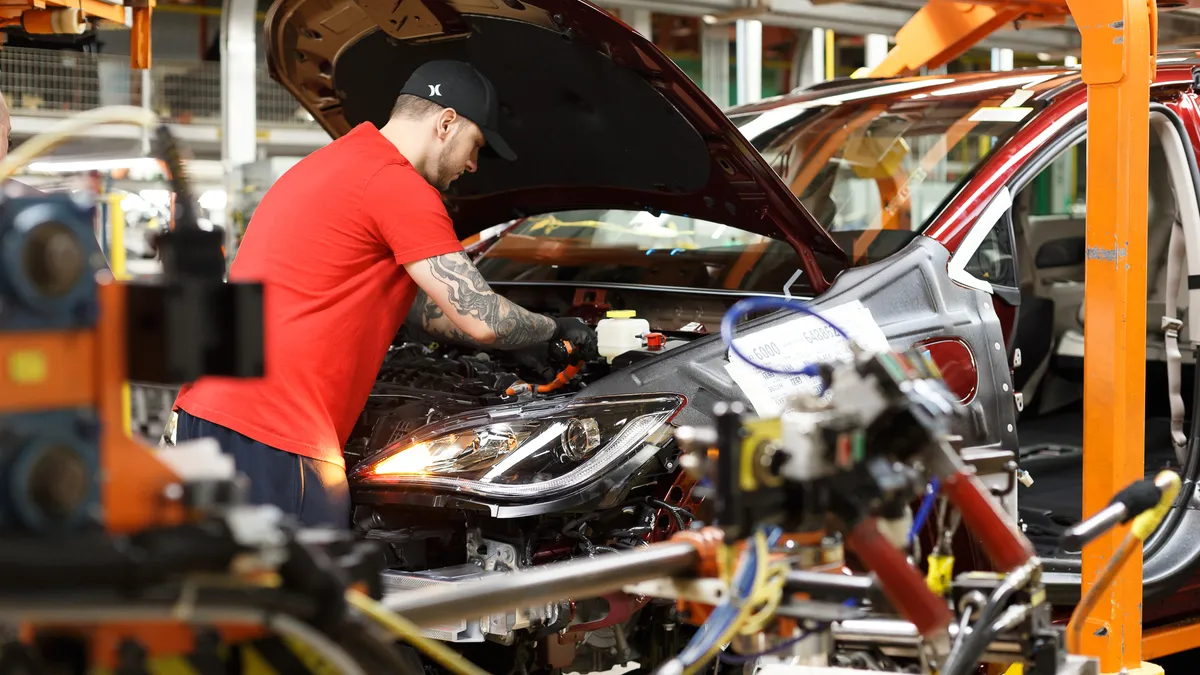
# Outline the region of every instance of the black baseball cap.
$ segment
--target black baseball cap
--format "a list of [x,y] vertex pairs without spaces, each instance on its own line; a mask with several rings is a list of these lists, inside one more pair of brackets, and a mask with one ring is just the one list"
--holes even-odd
[[400,94],[409,94],[452,109],[478,126],[481,130],[489,148],[499,157],[511,161],[516,160],[516,155],[499,133],[499,101],[495,88],[483,74],[466,62],[450,60],[435,60],[422,65],[409,77]]

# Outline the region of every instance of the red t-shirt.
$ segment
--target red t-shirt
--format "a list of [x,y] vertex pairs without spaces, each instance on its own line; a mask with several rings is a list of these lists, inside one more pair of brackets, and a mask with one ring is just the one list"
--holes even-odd
[[369,396],[382,361],[418,290],[402,264],[462,250],[440,195],[372,124],[366,123],[299,162],[279,178],[256,208],[228,275],[231,280],[251,280],[264,282],[265,377],[257,379],[203,378],[180,392],[176,406],[194,415],[280,450],[343,465],[342,449]]

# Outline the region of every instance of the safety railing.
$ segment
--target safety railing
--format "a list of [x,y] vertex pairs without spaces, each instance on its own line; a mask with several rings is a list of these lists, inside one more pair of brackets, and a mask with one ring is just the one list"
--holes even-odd
[[[129,56],[124,56],[13,47],[4,47],[0,52],[0,91],[6,98],[13,115],[60,116],[105,105],[121,104],[140,105],[142,100],[143,75],[129,67]],[[150,72],[150,105],[159,115],[180,123],[219,124],[221,109],[220,66],[215,61],[155,59]],[[311,118],[291,95],[268,76],[265,69],[259,69],[257,81],[257,112],[259,124],[267,126],[316,126]]]

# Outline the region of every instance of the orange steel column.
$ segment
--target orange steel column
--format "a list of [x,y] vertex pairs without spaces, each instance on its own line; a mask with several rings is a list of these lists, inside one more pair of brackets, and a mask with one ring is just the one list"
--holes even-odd
[[[1144,416],[1146,333],[1146,275],[1149,91],[1155,68],[1157,20],[1154,0],[1067,0],[1082,37],[1082,77],[1088,86],[1087,231],[1084,409],[1083,513],[1097,513],[1124,486],[1144,476]],[[1083,630],[1085,653],[1101,659],[1101,672],[1110,673],[1141,668],[1142,557],[1139,549],[1107,592]],[[1085,589],[1092,584],[1126,532],[1122,527],[1084,548],[1083,577]]]

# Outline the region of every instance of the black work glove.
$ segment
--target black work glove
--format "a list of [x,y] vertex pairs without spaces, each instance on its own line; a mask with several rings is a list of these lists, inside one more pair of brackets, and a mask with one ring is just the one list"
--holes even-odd
[[560,317],[554,319],[556,324],[556,330],[551,342],[564,341],[570,342],[573,348],[572,360],[585,359],[592,359],[598,356],[598,343],[595,331],[582,320],[575,317]]

